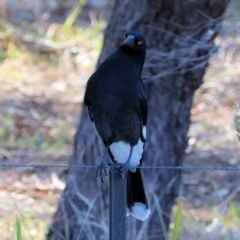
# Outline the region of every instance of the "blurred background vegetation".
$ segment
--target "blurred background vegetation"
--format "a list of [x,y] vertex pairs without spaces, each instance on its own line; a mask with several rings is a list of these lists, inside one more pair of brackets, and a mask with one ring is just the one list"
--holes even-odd
[[[0,0],[0,163],[67,164],[73,148],[73,138],[81,108],[85,84],[95,67],[103,42],[103,33],[112,5],[110,0],[95,1],[53,0]],[[234,103],[240,101],[240,1],[232,0],[221,35],[216,40],[219,48],[212,60],[205,77],[205,82],[197,92],[192,109],[192,124],[189,134],[189,144],[185,164],[189,166],[218,166],[223,164],[235,166],[240,166],[240,148],[234,125]],[[10,168],[12,169],[0,169],[0,225],[1,239],[17,239],[16,231],[19,227],[16,215],[20,221],[23,239],[44,239],[61,192],[65,186],[64,179],[68,172],[68,169],[32,169]],[[197,172],[186,172],[183,177],[183,200],[184,204],[182,224],[182,239],[223,239],[240,239],[240,172],[201,171]]]

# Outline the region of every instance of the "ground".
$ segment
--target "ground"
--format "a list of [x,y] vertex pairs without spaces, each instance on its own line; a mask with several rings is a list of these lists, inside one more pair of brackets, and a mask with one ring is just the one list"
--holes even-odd
[[[38,24],[18,27],[8,24],[1,25],[0,32],[0,143],[0,164],[8,163],[15,164],[67,164],[73,148],[73,138],[81,108],[86,80],[94,70],[95,64],[100,52],[102,41],[102,30],[105,24],[102,19],[93,24],[73,28],[65,24],[50,23],[46,25],[44,33],[38,31]],[[228,166],[240,167],[240,144],[237,138],[234,123],[234,103],[240,101],[240,87],[239,83],[240,73],[240,58],[239,51],[240,47],[239,24],[239,10],[235,9],[233,16],[224,23],[222,35],[216,41],[220,48],[212,59],[204,79],[204,83],[197,92],[191,112],[192,124],[189,133],[189,144],[186,155],[185,166],[223,167]],[[188,170],[183,172],[183,184],[180,196],[184,204],[182,235],[182,239],[216,239],[240,239],[240,217],[240,192],[239,181],[240,171],[212,171],[204,170],[194,171]],[[67,168],[2,168],[0,170],[0,228],[2,239],[15,239],[15,215],[21,219],[24,239],[44,239],[44,235],[51,221],[52,214],[55,212],[60,195],[65,186],[64,180],[68,172]]]

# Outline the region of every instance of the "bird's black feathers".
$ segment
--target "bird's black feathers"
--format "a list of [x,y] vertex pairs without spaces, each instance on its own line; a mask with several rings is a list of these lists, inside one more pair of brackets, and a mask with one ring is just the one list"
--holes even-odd
[[144,187],[142,181],[141,172],[139,168],[135,171],[137,172],[130,172],[128,173],[127,184],[127,205],[129,206],[133,206],[135,202],[142,202],[143,198],[145,201],[143,201],[147,203],[147,200],[144,191]]
[[[133,149],[130,161],[130,165],[136,168],[141,162],[142,154],[146,137],[147,113],[148,113],[147,100],[143,83],[141,78],[141,74],[145,58],[146,50],[146,43],[144,37],[139,33],[131,31],[125,35],[126,37],[118,49],[108,58],[104,61],[90,78],[87,84],[84,100],[85,105],[88,107],[90,117],[94,124],[105,145],[109,147],[109,154],[113,161],[124,163],[127,161],[131,147]],[[133,215],[143,221],[150,213],[145,195],[141,176],[140,169],[137,169],[136,173],[128,173],[128,208]],[[144,216],[137,216],[142,214],[133,210],[136,200],[143,208]]]
[[[141,77],[141,72],[145,56],[145,39],[139,34],[135,34],[138,36],[138,40],[142,40],[142,45],[131,48],[127,46],[121,46],[117,51],[101,64],[97,70],[90,78],[88,82],[84,100],[84,103],[88,106],[91,119],[95,124],[98,131],[103,140],[107,142],[122,140],[129,141],[133,146],[137,143],[139,134],[140,124],[136,113],[140,116],[143,124],[146,125],[147,113],[147,101],[145,92]],[[127,36],[135,32],[129,32]],[[129,131],[132,133],[129,136]]]

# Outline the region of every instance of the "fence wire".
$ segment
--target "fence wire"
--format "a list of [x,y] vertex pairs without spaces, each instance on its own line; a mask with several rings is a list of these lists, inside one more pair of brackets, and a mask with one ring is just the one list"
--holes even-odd
[[[148,169],[167,170],[177,170],[186,171],[184,170],[191,171],[197,171],[201,170],[212,171],[240,171],[240,167],[230,166],[222,166],[218,167],[208,166],[138,166],[138,168],[144,169]],[[79,169],[84,169],[88,170],[89,169],[93,169],[98,167],[98,165],[82,165],[55,164],[6,164],[0,163],[0,168],[33,168],[37,169],[52,168],[60,168]]]

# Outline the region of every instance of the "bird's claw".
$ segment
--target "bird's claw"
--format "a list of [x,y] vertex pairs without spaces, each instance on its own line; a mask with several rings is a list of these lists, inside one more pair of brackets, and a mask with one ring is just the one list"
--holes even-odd
[[122,179],[124,179],[124,177],[126,173],[126,172],[130,170],[131,172],[135,172],[136,171],[136,167],[131,166],[129,162],[126,162],[126,163],[122,165],[121,169],[121,173],[120,171]]
[[[118,163],[114,163],[114,173],[117,173],[121,168],[122,164]],[[110,168],[110,171],[112,171],[112,168]]]
[[108,172],[110,169],[109,165],[105,161],[101,161],[99,165],[97,167],[96,173],[96,177],[100,177],[101,182],[103,183],[103,174],[104,172],[105,176],[108,176]]

